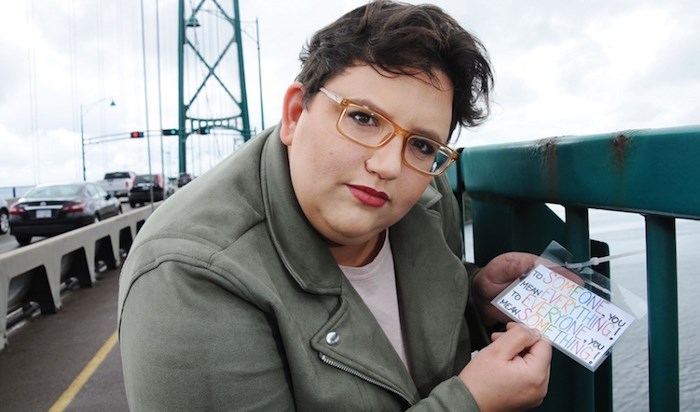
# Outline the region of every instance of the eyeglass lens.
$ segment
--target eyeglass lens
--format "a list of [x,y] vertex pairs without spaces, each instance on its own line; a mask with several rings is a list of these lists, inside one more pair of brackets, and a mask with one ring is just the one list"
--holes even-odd
[[[394,125],[386,118],[380,114],[349,102],[338,124],[342,132],[350,138],[368,146],[379,146],[396,133]],[[438,143],[431,139],[415,135],[411,135],[406,141],[403,154],[405,161],[415,168],[431,173],[440,173],[444,168],[451,158],[450,154]]]

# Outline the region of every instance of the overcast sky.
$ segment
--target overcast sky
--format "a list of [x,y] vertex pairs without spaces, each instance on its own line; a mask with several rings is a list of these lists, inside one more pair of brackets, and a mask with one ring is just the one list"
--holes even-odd
[[[444,0],[436,2],[482,40],[489,52],[496,78],[492,117],[482,126],[462,133],[457,147],[536,139],[562,135],[583,135],[643,128],[662,128],[700,123],[700,13],[695,0],[623,0],[553,1]],[[80,124],[83,119],[87,178],[94,181],[110,170],[131,170],[148,173],[148,139],[123,139],[108,143],[95,143],[109,134],[124,136],[130,131],[177,127],[177,0],[143,0],[144,32],[142,36],[141,0],[23,0],[4,3],[5,18],[0,29],[0,187],[82,180]],[[240,0],[247,89],[252,128],[262,128],[254,20],[258,18],[265,127],[279,121],[282,94],[299,70],[298,53],[303,43],[317,30],[365,0],[334,1]],[[188,143],[188,171],[201,174],[237,147],[231,136],[193,136]],[[161,157],[160,135],[153,133],[150,142],[151,169],[176,175],[178,153],[174,138],[165,138]],[[228,39],[213,36],[216,16],[211,12],[198,15],[203,25],[187,36],[209,54]],[[235,58],[222,69],[236,91]],[[217,93],[209,86],[205,93],[209,107],[219,107]],[[191,58],[186,69],[188,80],[203,70]],[[186,16],[199,0],[186,1]],[[231,10],[233,0],[219,0],[221,5]],[[214,3],[207,0],[203,9],[214,10]]]

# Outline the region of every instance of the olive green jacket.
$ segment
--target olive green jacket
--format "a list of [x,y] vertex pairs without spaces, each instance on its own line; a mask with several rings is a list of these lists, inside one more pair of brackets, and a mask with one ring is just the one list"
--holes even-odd
[[415,408],[419,410],[478,410],[473,398],[456,376],[470,358],[471,346],[465,318],[469,280],[461,257],[461,233],[455,203],[446,179],[436,179],[419,203],[389,231],[394,258],[399,299],[410,372],[406,368],[367,307],[342,274],[323,241],[302,214],[291,187],[285,146],[279,140],[278,130],[270,130],[253,139],[233,155],[177,192],[153,213],[138,235],[121,272],[119,299],[119,331],[126,392],[132,411],[212,410],[393,411]]

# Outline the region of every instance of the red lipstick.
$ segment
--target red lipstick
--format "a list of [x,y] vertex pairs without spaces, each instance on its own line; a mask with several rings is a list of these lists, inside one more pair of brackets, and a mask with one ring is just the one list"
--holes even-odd
[[389,200],[389,196],[385,193],[380,191],[375,190],[369,187],[357,185],[352,185],[348,184],[347,186],[354,197],[358,200],[363,204],[367,206],[374,207],[378,208],[382,206]]

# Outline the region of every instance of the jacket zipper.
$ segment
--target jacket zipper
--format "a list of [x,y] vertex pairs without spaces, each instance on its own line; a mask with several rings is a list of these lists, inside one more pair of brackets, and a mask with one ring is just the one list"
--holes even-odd
[[343,371],[351,374],[367,382],[389,391],[399,396],[406,401],[409,405],[413,406],[415,403],[405,395],[397,390],[358,371],[333,359],[330,358],[322,353],[319,352],[319,356],[322,361],[328,365],[336,368]]

